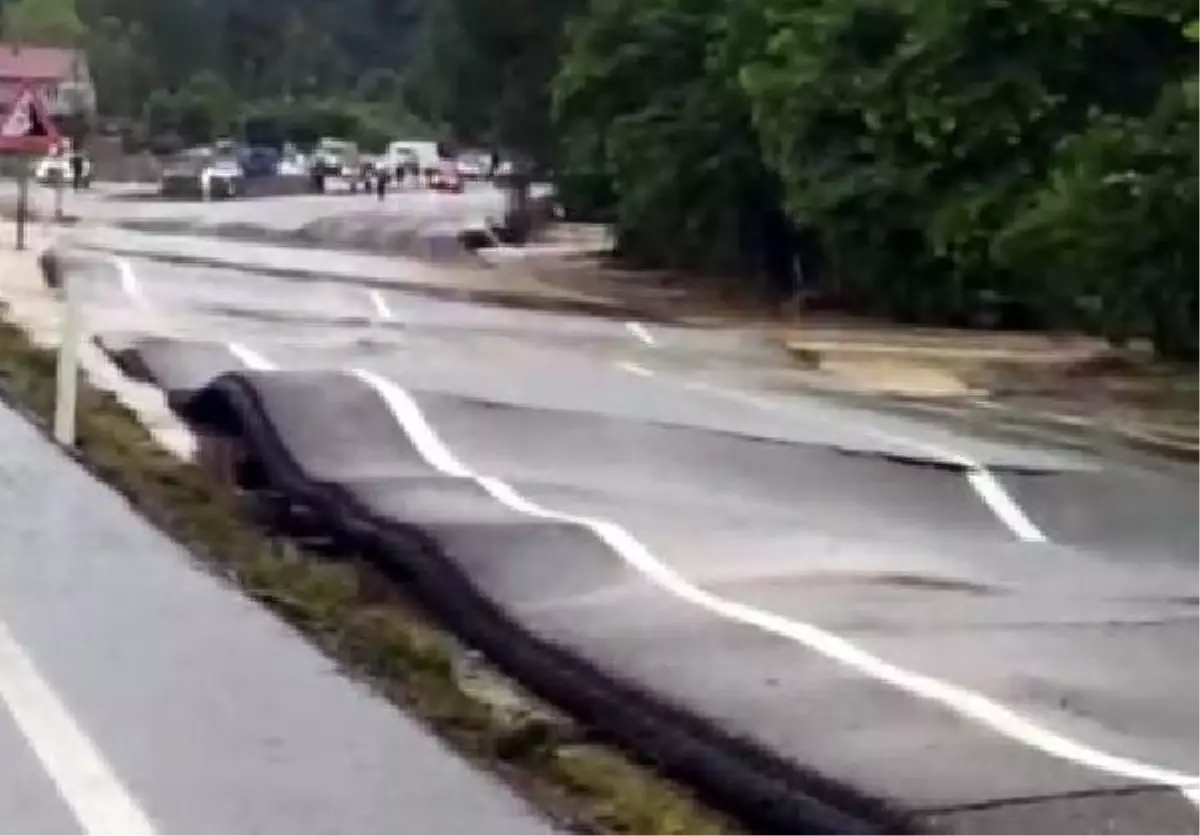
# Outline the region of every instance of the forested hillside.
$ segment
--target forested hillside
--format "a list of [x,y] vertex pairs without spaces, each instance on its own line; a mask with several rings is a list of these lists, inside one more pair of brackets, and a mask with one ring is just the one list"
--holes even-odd
[[343,132],[378,141],[399,130],[506,146],[555,169],[563,194],[574,207],[613,220],[623,254],[644,263],[737,275],[776,295],[794,291],[796,263],[803,265],[806,289],[842,306],[924,323],[986,323],[1090,329],[1118,341],[1148,336],[1164,355],[1195,358],[1197,343],[1197,57],[1193,0],[507,0],[77,0],[8,0],[13,24],[36,36],[79,41],[91,55],[106,115],[124,117],[151,136],[172,131],[189,140],[237,128],[248,117],[272,115],[303,131]]

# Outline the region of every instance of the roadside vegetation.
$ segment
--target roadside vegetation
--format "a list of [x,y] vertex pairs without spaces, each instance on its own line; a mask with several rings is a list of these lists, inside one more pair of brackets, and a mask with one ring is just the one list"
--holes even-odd
[[650,264],[758,274],[774,294],[793,292],[792,257],[799,253],[808,293],[844,309],[924,324],[1087,330],[1121,343],[1145,337],[1163,356],[1195,360],[1197,324],[1197,156],[1195,6],[1173,0],[999,0],[987,3],[853,0],[603,0],[567,24],[563,62],[554,79],[556,127],[565,139],[563,166],[615,221],[619,249]]

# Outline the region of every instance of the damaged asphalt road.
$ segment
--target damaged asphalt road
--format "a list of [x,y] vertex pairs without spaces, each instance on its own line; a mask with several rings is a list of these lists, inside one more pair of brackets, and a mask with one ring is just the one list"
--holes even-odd
[[[373,508],[428,528],[479,588],[534,634],[554,641],[608,675],[631,682],[836,786],[910,814],[925,827],[956,832],[1197,832],[1197,552],[1195,479],[1073,451],[1021,445],[811,397],[767,391],[763,374],[779,358],[751,333],[677,328],[485,306],[406,290],[404,262],[380,259],[355,272],[336,267],[337,254],[304,250],[309,268],[329,275],[296,283],[277,270],[140,260],[105,234],[122,259],[77,255],[93,332],[113,353],[133,352],[162,386],[197,391],[224,372],[252,370],[275,426],[317,478],[356,486]],[[225,261],[262,262],[253,245],[225,242]]]

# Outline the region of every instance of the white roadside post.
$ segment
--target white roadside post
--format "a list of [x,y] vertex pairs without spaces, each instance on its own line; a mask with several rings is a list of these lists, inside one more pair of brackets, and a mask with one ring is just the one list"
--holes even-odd
[[77,278],[71,276],[70,271],[62,270],[60,276],[63,312],[59,352],[57,357],[56,396],[54,423],[54,437],[61,445],[69,447],[75,445],[78,386],[79,353],[82,325],[81,301]]

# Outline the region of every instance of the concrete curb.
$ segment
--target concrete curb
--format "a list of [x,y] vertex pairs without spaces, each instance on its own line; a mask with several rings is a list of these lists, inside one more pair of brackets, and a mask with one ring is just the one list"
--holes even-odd
[[1042,410],[1030,410],[981,399],[974,401],[975,405],[1002,413],[1007,417],[1031,426],[1048,425],[1076,433],[1083,432],[1107,435],[1126,445],[1138,450],[1186,462],[1200,462],[1200,445],[1180,439],[1174,439],[1146,431],[1134,425],[1122,422],[1109,422],[1078,416]]
[[845,342],[784,339],[784,349],[802,362],[819,363],[823,360],[905,360],[935,362],[948,366],[994,361],[1043,367],[1078,361],[1093,356],[1095,351],[1064,350],[1048,357],[1046,352],[1017,347],[997,348],[927,344],[874,342],[851,340]]
[[1024,440],[1034,439],[1083,450],[1093,447],[1097,440],[1106,439],[1132,451],[1186,464],[1196,464],[1200,459],[1200,447],[1183,441],[1156,436],[1127,425],[1100,422],[1082,417],[1040,410],[1024,409],[988,400],[982,396],[936,398],[898,395],[894,393],[878,394],[852,390],[831,390],[828,394],[856,399],[870,399],[906,414],[944,419],[963,426],[977,427],[970,410],[991,414],[997,423],[989,425],[992,430]]

